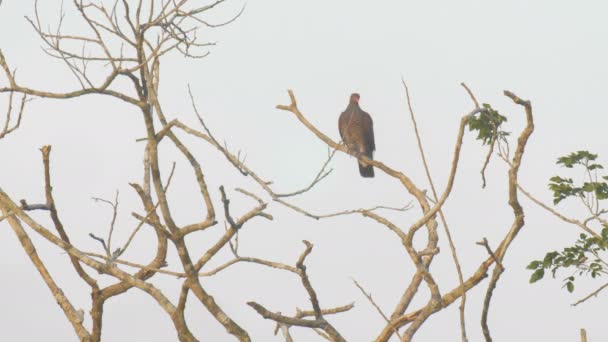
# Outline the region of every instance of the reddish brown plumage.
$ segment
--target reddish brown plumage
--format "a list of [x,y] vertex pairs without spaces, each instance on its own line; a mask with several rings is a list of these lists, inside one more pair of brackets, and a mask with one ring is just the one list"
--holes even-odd
[[[372,160],[375,149],[375,145],[373,127],[373,121],[370,115],[359,107],[359,93],[352,94],[347,109],[339,116],[339,130],[342,140],[350,150],[357,154],[363,155]],[[372,165],[367,165],[359,160],[359,170],[362,177],[374,177],[374,171]]]

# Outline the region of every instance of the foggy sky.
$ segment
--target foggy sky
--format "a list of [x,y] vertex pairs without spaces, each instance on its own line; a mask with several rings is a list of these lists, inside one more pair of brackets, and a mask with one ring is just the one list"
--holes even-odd
[[[583,148],[599,154],[601,163],[608,160],[605,130],[608,122],[605,101],[608,88],[608,4],[602,1],[374,1],[248,1],[244,13],[236,22],[223,28],[201,31],[217,44],[206,59],[194,60],[171,54],[162,63],[160,98],[169,116],[197,126],[186,90],[191,85],[197,104],[216,137],[247,156],[247,164],[285,193],[306,186],[315,176],[327,156],[327,148],[289,113],[275,109],[276,104],[288,104],[287,89],[293,89],[303,114],[322,131],[338,140],[337,119],[353,91],[361,94],[360,105],[374,117],[376,158],[405,173],[422,188],[428,188],[405,100],[401,77],[408,82],[433,177],[440,193],[445,186],[459,119],[474,107],[459,83],[466,82],[480,99],[508,117],[507,128],[516,137],[525,123],[523,109],[501,94],[505,88],[532,102],[536,129],[529,142],[520,171],[520,183],[544,202],[551,203],[547,180],[556,173],[582,178],[555,165],[557,157]],[[32,203],[44,201],[40,146],[53,145],[52,172],[56,202],[70,238],[81,250],[101,252],[100,245],[87,234],[105,235],[111,215],[110,209],[90,197],[112,198],[120,190],[120,208],[115,239],[123,242],[137,223],[130,212],[142,212],[140,202],[127,183],[141,180],[143,143],[135,140],[146,135],[140,113],[111,97],[89,96],[67,101],[37,99],[29,104],[21,128],[0,142],[0,185],[9,195]],[[328,318],[349,341],[368,341],[375,338],[385,323],[350,280],[358,280],[386,312],[391,312],[415,270],[399,241],[385,228],[364,217],[352,216],[314,221],[272,202],[268,209],[275,221],[253,220],[239,233],[241,254],[294,264],[303,249],[302,239],[316,244],[307,261],[309,275],[324,308],[355,302],[355,310]],[[603,280],[578,282],[573,295],[561,289],[563,275],[530,286],[526,264],[573,242],[581,231],[558,220],[522,197],[527,222],[504,259],[506,269],[493,295],[489,324],[495,341],[577,341],[580,328],[587,328],[589,341],[608,340],[604,318],[606,294],[574,308],[569,305],[600,286]],[[494,156],[487,172],[488,186],[482,190],[479,172],[487,149],[467,133],[453,193],[444,208],[466,277],[474,271],[487,253],[474,243],[485,237],[495,247],[510,227],[513,214],[507,204],[506,165]],[[0,223],[2,285],[0,293],[0,341],[77,341],[76,336],[6,222]],[[254,341],[282,341],[273,335],[274,325],[244,304],[251,299],[285,315],[310,305],[297,276],[243,263],[201,282],[228,314],[250,332]],[[0,7],[0,46],[22,85],[44,90],[65,91],[79,87],[66,66],[41,52],[42,43],[22,16],[33,15],[33,1],[5,0]],[[340,153],[332,162],[333,174],[294,202],[318,214],[381,205],[400,207],[414,200],[397,181],[377,171],[375,179],[360,178],[355,159]],[[152,299],[135,289],[106,303],[103,327],[103,341],[176,341],[172,323]],[[200,160],[213,197],[219,207],[219,185],[227,187],[234,213],[244,213],[256,203],[232,190],[239,186],[263,196],[260,187],[234,170],[217,151],[200,141],[184,138]],[[189,166],[174,147],[163,146],[160,159],[165,177],[173,161],[179,162],[170,196],[178,223],[192,222],[206,215]],[[32,237],[52,274],[77,308],[90,309],[88,287],[76,276],[65,254],[31,233]],[[417,334],[415,341],[460,341],[457,302],[429,319]],[[234,340],[194,299],[186,313],[194,335],[208,342]],[[459,284],[444,233],[440,230],[440,252],[430,268],[443,292]],[[467,330],[470,342],[483,340],[479,322],[487,280],[467,293]],[[145,261],[156,251],[154,234],[148,230],[139,235],[124,258]],[[223,232],[223,223],[188,240],[192,254],[204,252]],[[150,281],[176,300],[179,293],[179,280],[158,274]],[[67,31],[87,32],[69,0],[65,3]],[[47,24],[55,26],[61,1],[47,1],[39,5]],[[417,207],[404,213],[384,213],[403,227],[421,215]],[[571,200],[558,206],[567,216],[581,218],[584,214],[579,204]],[[236,0],[218,11],[216,23],[238,11],[243,3]],[[295,341],[316,341],[319,337],[307,329],[291,328]],[[210,262],[210,268],[231,259],[227,249]],[[410,310],[426,303],[424,283]],[[179,260],[171,250],[168,269],[179,270]],[[44,223],[50,223],[46,213],[32,213]],[[7,84],[3,73],[0,85]]]

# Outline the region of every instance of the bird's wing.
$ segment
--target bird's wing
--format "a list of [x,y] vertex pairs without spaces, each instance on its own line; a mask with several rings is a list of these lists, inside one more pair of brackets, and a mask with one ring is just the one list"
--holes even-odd
[[375,151],[375,141],[373,127],[373,121],[371,117],[367,112],[363,111],[361,111],[362,112],[363,126],[363,131],[366,148],[371,152],[371,151]]

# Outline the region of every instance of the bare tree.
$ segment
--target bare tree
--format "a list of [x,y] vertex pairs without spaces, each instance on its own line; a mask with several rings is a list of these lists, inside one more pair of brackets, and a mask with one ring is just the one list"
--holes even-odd
[[[195,97],[189,93],[193,111],[201,126],[192,128],[176,118],[168,118],[158,94],[162,62],[169,53],[178,53],[189,58],[205,57],[212,43],[200,39],[200,30],[225,25],[239,17],[242,11],[223,23],[210,23],[208,16],[226,0],[220,0],[203,5],[195,1],[115,1],[110,5],[74,0],[73,7],[89,31],[75,34],[63,32],[63,11],[54,30],[47,29],[36,8],[34,17],[27,19],[46,47],[45,52],[65,64],[80,87],[66,92],[47,91],[21,84],[1,50],[0,61],[7,82],[0,89],[8,98],[0,140],[18,128],[27,103],[30,98],[70,99],[93,94],[101,94],[127,103],[141,113],[146,133],[145,146],[142,152],[143,172],[140,182],[129,184],[141,201],[142,210],[132,214],[138,221],[126,242],[121,245],[112,239],[119,202],[118,192],[114,200],[96,199],[112,208],[112,220],[106,236],[90,235],[102,246],[102,254],[81,250],[70,242],[71,229],[64,226],[60,218],[60,208],[54,201],[51,171],[51,146],[42,146],[42,156],[45,202],[37,205],[18,200],[0,188],[0,220],[8,222],[34,265],[39,272],[80,339],[84,341],[101,341],[105,302],[135,288],[149,295],[164,311],[173,324],[179,341],[197,341],[186,321],[187,298],[191,293],[229,334],[241,341],[251,341],[250,333],[221,308],[200,281],[201,277],[213,276],[237,263],[252,263],[295,274],[309,297],[310,310],[297,309],[295,315],[285,315],[254,301],[246,303],[263,318],[276,322],[286,341],[293,341],[289,330],[295,327],[310,328],[329,341],[345,341],[344,337],[327,319],[333,315],[345,313],[354,308],[352,303],[336,307],[323,307],[305,264],[307,256],[313,251],[313,244],[304,240],[305,248],[293,265],[240,255],[237,233],[255,218],[274,220],[268,209],[270,204],[279,205],[316,220],[343,215],[359,215],[387,229],[400,243],[416,270],[389,312],[384,312],[360,284],[354,282],[387,323],[374,341],[387,341],[394,336],[409,342],[428,318],[460,299],[461,340],[467,341],[464,316],[467,291],[481,284],[491,270],[482,315],[482,325],[486,340],[491,340],[487,319],[494,288],[505,269],[503,261],[507,252],[524,225],[524,211],[519,201],[518,190],[532,198],[518,183],[518,174],[528,140],[534,130],[532,104],[507,90],[503,94],[523,109],[525,125],[511,154],[506,136],[501,129],[502,116],[488,105],[481,105],[467,86],[462,85],[472,102],[472,108],[460,121],[445,189],[437,189],[431,176],[407,87],[403,84],[428,185],[415,184],[408,175],[381,161],[353,154],[346,146],[315,127],[299,109],[295,94],[289,89],[289,103],[276,108],[295,117],[301,125],[327,146],[330,152],[326,161],[308,186],[286,193],[277,192],[270,181],[262,177],[214,136],[196,107]],[[490,147],[481,173],[485,184],[485,169],[495,151],[508,165],[508,197],[505,202],[513,212],[513,221],[501,223],[504,234],[502,240],[491,243],[481,235],[479,244],[487,250],[487,259],[475,261],[477,268],[470,274],[463,274],[443,207],[450,197],[460,161],[463,139],[467,127],[478,132],[478,137]],[[414,206],[390,207],[385,205],[318,214],[294,204],[290,198],[301,196],[321,183],[330,173],[328,166],[336,153],[351,154],[396,180],[413,198],[420,212],[419,217],[408,225],[398,225],[382,214],[383,210],[410,210]],[[184,140],[182,135],[189,135],[215,148],[220,156],[257,186],[258,191],[235,190],[256,204],[239,217],[234,214],[224,187],[220,187],[221,198],[213,198],[209,191],[203,167]],[[178,225],[168,195],[175,168],[161,163],[160,144],[169,144],[177,148],[195,176],[201,206],[207,213],[198,221]],[[58,277],[51,275],[36,250],[30,234],[37,234],[67,254],[75,272],[91,289],[90,327],[84,324],[84,311],[76,309],[58,285]],[[447,291],[441,291],[431,268],[433,260],[438,253],[439,225],[443,226],[459,278],[459,285]],[[145,264],[121,258],[143,226],[150,226],[156,234],[156,255]],[[203,234],[222,219],[227,229],[207,251],[196,254],[187,247],[185,238],[193,234]],[[150,282],[151,277],[172,276],[182,279],[179,298],[176,303]],[[232,258],[213,270],[202,270],[223,249],[231,250]],[[27,213],[33,210],[48,210],[53,227],[45,226]],[[172,248],[178,253],[181,271],[167,270],[167,253]],[[427,245],[422,249],[415,249],[413,239],[424,230]],[[112,277],[118,281],[113,285],[100,286],[98,277]],[[414,309],[411,304],[416,296],[426,299],[426,304]],[[118,81],[127,80],[130,87],[119,86]],[[584,229],[587,223],[571,221]]]

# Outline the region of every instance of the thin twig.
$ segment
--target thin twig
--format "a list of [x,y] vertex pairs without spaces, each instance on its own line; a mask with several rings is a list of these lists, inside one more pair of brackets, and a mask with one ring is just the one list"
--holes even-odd
[[477,245],[483,246],[494,261],[495,262],[498,264],[502,263],[501,262],[495,255],[491,248],[490,247],[487,238],[483,237],[482,241],[476,242]]
[[329,153],[328,157],[315,177],[311,183],[306,187],[302,189],[289,193],[283,193],[285,194],[279,193],[275,194],[277,198],[286,197],[290,197],[294,196],[299,195],[310,190],[311,189],[331,173],[333,169],[326,171],[325,170],[327,166],[330,162],[336,153],[338,149],[333,149],[331,153]]
[[[113,259],[115,259],[122,255],[125,252],[140,229],[156,211],[160,203],[161,202],[157,202],[152,209],[147,212],[145,217],[138,221],[140,221],[127,240],[123,246],[123,247],[118,249],[118,253],[113,254]],[[164,189],[166,192],[169,187],[175,171],[176,163],[174,162]]]
[[576,306],[584,302],[593,297],[595,297],[603,290],[608,287],[608,283],[606,283],[588,295],[572,304],[570,305],[575,306]]
[[[360,284],[354,279],[352,279],[352,280],[362,293],[375,308],[385,321],[390,324],[390,320],[377,304],[373,299],[371,295],[371,293],[366,292]],[[401,336],[397,329],[394,329],[395,334],[401,339]]]

